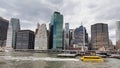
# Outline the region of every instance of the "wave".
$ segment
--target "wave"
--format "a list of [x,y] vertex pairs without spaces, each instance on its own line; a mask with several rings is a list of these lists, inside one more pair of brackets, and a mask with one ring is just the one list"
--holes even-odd
[[79,61],[79,59],[69,58],[59,58],[47,57],[35,57],[31,56],[25,57],[20,57],[8,56],[0,56],[0,58],[4,59],[5,60],[14,60],[18,61],[25,60],[35,61],[39,60],[44,61]]

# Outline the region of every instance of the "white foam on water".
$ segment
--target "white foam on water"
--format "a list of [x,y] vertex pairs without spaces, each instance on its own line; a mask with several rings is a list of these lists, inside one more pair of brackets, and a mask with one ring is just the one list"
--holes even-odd
[[9,52],[9,50],[5,50],[5,52]]
[[44,61],[79,61],[79,59],[69,58],[58,58],[46,57],[35,57],[31,56],[27,57],[20,57],[8,56],[0,56],[0,58],[2,58],[6,60],[17,60],[15,61],[26,60],[35,61],[39,60]]

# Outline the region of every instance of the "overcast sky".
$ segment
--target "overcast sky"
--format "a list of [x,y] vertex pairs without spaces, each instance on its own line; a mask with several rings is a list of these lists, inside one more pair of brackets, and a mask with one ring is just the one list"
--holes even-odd
[[54,11],[58,11],[62,14],[64,15],[64,23],[69,22],[70,24],[70,28],[76,28],[80,26],[82,21],[82,23],[87,29],[88,34],[89,32],[89,38],[90,36],[91,31],[90,29],[92,24],[99,23],[107,23],[109,26],[109,34],[110,38],[114,43],[115,45],[115,22],[119,20],[120,18],[120,0],[0,0],[0,16],[4,18],[9,20],[11,17],[18,18],[20,19],[21,23],[21,28],[24,29],[28,29],[35,30],[36,26],[38,22],[41,23],[46,23],[48,25],[50,22],[50,18]]

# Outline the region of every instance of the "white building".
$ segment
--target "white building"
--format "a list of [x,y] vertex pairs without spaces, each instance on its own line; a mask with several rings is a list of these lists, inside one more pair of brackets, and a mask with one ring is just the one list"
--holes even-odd
[[120,21],[117,21],[116,24],[116,45],[117,47],[115,48],[120,49]]
[[116,41],[120,40],[120,21],[117,21],[116,26]]
[[38,23],[37,31],[35,37],[35,50],[47,50],[48,48],[48,42],[47,31],[46,24],[39,25]]
[[70,39],[69,32],[69,23],[65,23],[65,27],[64,34],[64,49],[68,49],[69,47],[69,39],[70,41],[69,37]]

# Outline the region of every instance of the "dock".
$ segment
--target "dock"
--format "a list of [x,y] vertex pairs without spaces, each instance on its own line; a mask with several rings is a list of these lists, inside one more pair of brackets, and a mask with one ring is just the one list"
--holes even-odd
[[60,54],[57,54],[57,57],[69,57],[73,58],[77,56],[77,54],[71,54],[64,53]]

